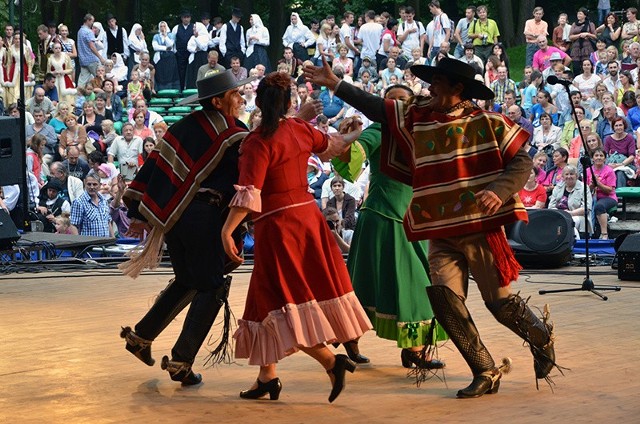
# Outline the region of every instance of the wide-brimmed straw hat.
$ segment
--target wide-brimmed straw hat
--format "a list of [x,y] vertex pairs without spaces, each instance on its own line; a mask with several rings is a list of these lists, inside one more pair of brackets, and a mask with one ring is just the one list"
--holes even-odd
[[237,81],[232,72],[232,70],[225,70],[227,71],[217,73],[199,80],[196,82],[198,93],[188,97],[179,102],[178,105],[186,105],[198,102],[202,100],[214,97],[232,89],[242,86],[256,79],[256,77],[251,77],[238,81]]
[[475,79],[475,72],[474,68],[467,64],[456,59],[444,58],[438,62],[436,66],[420,65],[413,65],[410,69],[413,74],[418,78],[431,84],[434,75],[443,75],[462,83],[469,94],[475,99],[480,99],[487,100],[495,97],[494,92],[482,83]]

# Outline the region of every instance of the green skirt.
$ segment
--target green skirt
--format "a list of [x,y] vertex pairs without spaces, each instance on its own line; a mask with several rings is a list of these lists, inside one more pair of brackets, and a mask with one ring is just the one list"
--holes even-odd
[[[408,242],[402,223],[384,216],[378,212],[365,208],[360,212],[350,250],[347,264],[356,295],[367,312],[378,337],[396,341],[398,347],[405,348],[431,344],[448,338],[443,328],[435,322],[433,312],[426,293],[426,287],[431,285],[428,275],[427,248],[426,242]],[[434,330],[429,336],[429,331],[433,320]]]

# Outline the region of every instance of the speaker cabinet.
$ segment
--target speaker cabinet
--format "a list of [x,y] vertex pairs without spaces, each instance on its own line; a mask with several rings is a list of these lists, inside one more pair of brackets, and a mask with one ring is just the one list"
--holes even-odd
[[4,117],[0,116],[0,185],[6,185],[21,184],[24,180],[24,176],[22,176],[22,165],[26,159],[26,145],[20,141],[20,121],[18,118]]
[[20,236],[16,227],[10,216],[4,209],[0,209],[0,250],[5,250],[10,248],[13,242],[17,241],[20,237]]
[[571,259],[573,246],[575,242],[574,223],[570,215],[563,211],[543,209],[532,209],[528,211],[529,219],[529,224],[519,221],[507,228],[507,236],[516,258],[523,267],[534,268],[552,268],[561,267]]
[[617,250],[618,262],[618,278],[622,280],[627,280],[640,281],[640,234],[631,234],[626,237]]

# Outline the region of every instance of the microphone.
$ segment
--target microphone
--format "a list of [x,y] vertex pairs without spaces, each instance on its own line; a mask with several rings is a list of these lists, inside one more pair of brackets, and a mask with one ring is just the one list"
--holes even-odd
[[547,79],[547,83],[552,85],[556,84],[560,84],[566,87],[569,87],[572,83],[572,81],[567,79],[561,78],[558,77],[554,75],[550,75]]

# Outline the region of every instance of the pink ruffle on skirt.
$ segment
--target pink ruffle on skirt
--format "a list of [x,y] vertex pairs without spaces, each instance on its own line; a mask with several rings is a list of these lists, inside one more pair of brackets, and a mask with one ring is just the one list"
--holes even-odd
[[249,365],[265,365],[277,363],[281,359],[298,351],[300,346],[305,347],[312,347],[322,343],[344,342],[358,338],[372,327],[370,320],[353,292],[349,292],[341,297],[322,302],[312,301],[302,304],[288,304],[280,310],[271,311],[263,322],[238,320],[239,327],[233,336],[236,341],[235,358],[248,358]]

